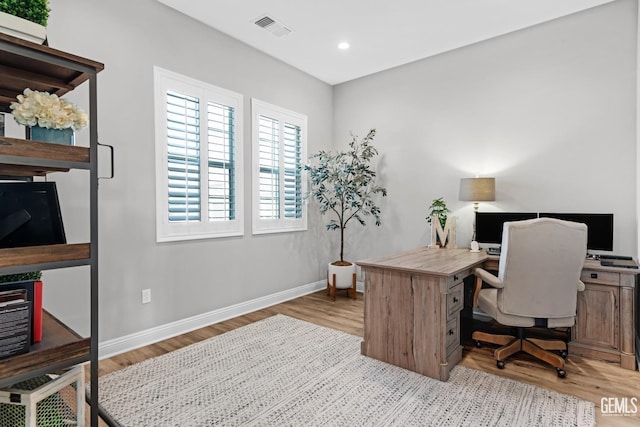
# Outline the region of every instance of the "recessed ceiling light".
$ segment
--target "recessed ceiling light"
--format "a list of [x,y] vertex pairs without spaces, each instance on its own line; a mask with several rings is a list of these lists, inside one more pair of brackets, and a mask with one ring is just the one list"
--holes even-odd
[[340,42],[338,46],[339,49],[344,50],[349,49],[350,46],[349,43],[345,42]]

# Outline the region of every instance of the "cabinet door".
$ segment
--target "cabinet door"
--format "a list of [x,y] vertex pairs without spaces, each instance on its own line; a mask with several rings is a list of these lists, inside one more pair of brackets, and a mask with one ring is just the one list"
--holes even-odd
[[619,349],[619,288],[615,286],[600,285],[591,283],[585,283],[585,291],[578,292],[576,324],[573,329],[573,340],[579,343],[604,349]]

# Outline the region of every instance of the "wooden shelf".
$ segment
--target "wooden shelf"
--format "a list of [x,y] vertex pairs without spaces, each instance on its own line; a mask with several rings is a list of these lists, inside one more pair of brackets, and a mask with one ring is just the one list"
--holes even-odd
[[3,53],[0,57],[0,100],[0,111],[9,112],[10,103],[16,101],[16,96],[22,93],[25,88],[47,92],[61,96],[77,87],[89,78],[88,69],[97,72],[104,70],[104,64],[51,48],[46,46],[33,43],[0,33],[0,49]]
[[26,377],[47,373],[57,369],[56,367],[80,363],[88,360],[90,351],[90,338],[82,338],[63,324],[48,312],[43,311],[43,338],[41,342],[31,346],[30,352],[23,354],[0,359],[0,386],[6,386],[21,380]]
[[90,153],[87,147],[72,146],[4,137],[0,137],[0,175],[9,176],[42,176],[52,172],[65,172],[72,168],[88,169],[90,165]]
[[[68,266],[69,262],[77,262],[76,265],[83,265],[89,262],[90,258],[90,243],[82,243],[80,244],[67,244],[36,246],[0,249],[0,268],[7,268],[21,266],[25,266],[60,263]],[[48,268],[55,268],[54,264]]]

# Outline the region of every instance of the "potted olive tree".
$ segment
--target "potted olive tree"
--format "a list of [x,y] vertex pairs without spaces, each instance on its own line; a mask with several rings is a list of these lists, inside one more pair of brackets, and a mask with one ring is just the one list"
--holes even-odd
[[0,0],[0,32],[16,37],[37,43],[41,43],[46,40],[46,28],[50,10],[48,0]]
[[371,216],[377,226],[381,224],[380,215],[381,211],[375,202],[378,195],[387,196],[386,188],[376,185],[376,173],[372,166],[372,161],[379,152],[371,145],[377,130],[371,129],[366,136],[359,141],[357,137],[352,134],[349,150],[340,152],[321,151],[311,157],[311,163],[302,167],[309,172],[311,187],[308,196],[313,198],[318,202],[322,215],[329,213],[332,217],[326,226],[327,230],[338,230],[340,234],[340,259],[329,264],[328,282],[332,282],[335,273],[335,283],[331,283],[336,289],[347,289],[353,286],[352,278],[355,273],[355,264],[344,259],[344,233],[348,224],[353,220],[364,226],[366,217]]

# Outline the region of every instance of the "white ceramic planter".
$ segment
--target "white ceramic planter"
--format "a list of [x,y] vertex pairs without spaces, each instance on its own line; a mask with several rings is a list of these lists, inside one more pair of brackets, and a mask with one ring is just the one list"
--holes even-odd
[[333,275],[336,274],[336,289],[350,289],[353,285],[353,274],[356,273],[356,265],[352,263],[351,265],[347,266],[337,266],[330,263],[328,266],[328,281],[333,285]]
[[35,43],[40,44],[46,39],[46,28],[43,26],[27,20],[4,12],[0,12],[0,32]]

